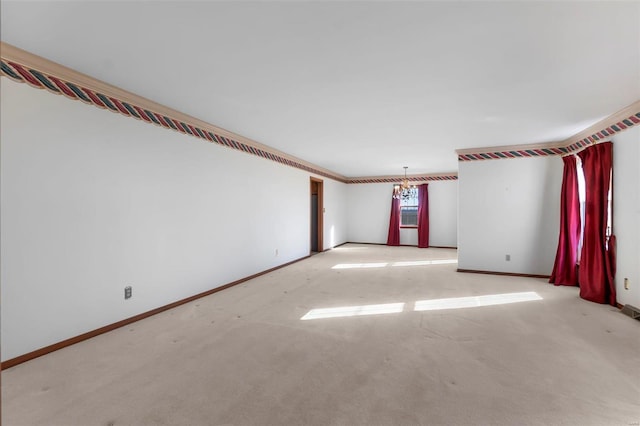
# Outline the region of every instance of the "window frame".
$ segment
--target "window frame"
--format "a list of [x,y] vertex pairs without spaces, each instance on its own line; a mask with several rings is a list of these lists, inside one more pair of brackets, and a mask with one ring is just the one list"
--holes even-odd
[[[412,202],[415,198],[415,204],[407,204],[403,205],[403,201],[400,197],[400,229],[414,229],[418,228],[418,222],[419,218],[417,216],[417,212],[419,208],[419,203],[418,188],[414,186],[410,188],[410,191],[414,192],[416,196],[409,198]],[[403,209],[408,208],[416,209],[416,224],[403,224]]]

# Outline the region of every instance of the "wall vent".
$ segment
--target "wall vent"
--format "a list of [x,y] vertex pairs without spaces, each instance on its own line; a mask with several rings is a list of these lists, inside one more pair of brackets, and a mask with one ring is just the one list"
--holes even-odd
[[629,316],[634,319],[639,320],[640,320],[640,309],[631,305],[627,304],[621,310],[622,313]]

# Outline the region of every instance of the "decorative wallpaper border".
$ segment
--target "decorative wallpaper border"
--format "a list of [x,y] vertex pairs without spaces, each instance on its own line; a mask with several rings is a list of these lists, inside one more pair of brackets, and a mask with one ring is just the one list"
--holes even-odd
[[483,152],[466,154],[458,154],[458,161],[472,161],[477,160],[500,159],[543,156],[556,155],[561,155],[567,152],[566,148],[545,148],[543,149],[530,149],[520,150],[498,151]]
[[[0,42],[0,76],[5,76],[16,82],[25,83],[32,87],[40,89],[107,110],[151,124],[247,153],[311,173],[347,183],[347,178],[323,169],[267,147],[203,122],[187,115],[179,113],[135,95],[78,73],[65,67],[19,49],[4,42]],[[89,80],[93,85],[102,87],[102,91],[87,87],[92,85],[78,80]],[[73,79],[78,74],[81,78]]]
[[553,144],[537,145],[524,145],[508,147],[478,148],[457,150],[459,162],[468,161],[515,158],[524,157],[533,157],[570,154],[579,152],[589,146],[601,142],[615,134],[634,126],[640,124],[640,100],[595,124],[564,141]]
[[[363,177],[349,178],[347,183],[352,184],[386,183],[398,183],[405,177],[401,175],[396,176],[368,177]],[[408,181],[417,183],[421,182],[440,181],[453,181],[458,180],[457,174],[432,174],[428,175],[421,175],[407,176]]]
[[[0,76],[5,76],[11,80],[91,105],[128,117],[237,150],[347,184],[384,183],[398,183],[404,176],[346,177],[220,128],[88,76],[0,41]],[[469,161],[562,155],[578,152],[587,147],[640,123],[640,100],[626,108],[597,123],[565,141],[553,144],[482,148],[456,150],[458,161]],[[410,182],[446,181],[457,180],[457,173],[450,173],[408,176]]]
[[636,113],[625,118],[616,123],[609,126],[584,138],[577,142],[570,144],[566,149],[568,154],[569,153],[580,151],[588,146],[601,142],[613,135],[636,125],[640,124],[640,112],[636,112]]

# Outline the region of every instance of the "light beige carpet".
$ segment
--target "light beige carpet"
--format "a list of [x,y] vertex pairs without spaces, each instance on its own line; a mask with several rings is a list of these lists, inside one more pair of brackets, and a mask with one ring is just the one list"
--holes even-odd
[[[346,245],[213,295],[2,372],[2,425],[505,425],[637,425],[640,420],[640,324],[611,307],[580,300],[576,288],[555,287],[537,279],[456,273],[457,264],[424,261],[455,259],[455,250],[357,245]],[[342,310],[344,315],[366,314],[377,310],[379,314],[300,320],[314,308],[359,307]],[[468,297],[533,292],[542,299],[485,306],[470,305],[500,303],[500,299]],[[449,309],[415,311],[415,302],[445,298]],[[393,266],[406,261],[421,261],[417,266]],[[452,308],[459,300],[469,308]],[[437,302],[427,302],[426,307],[438,308]],[[331,269],[339,264],[352,266]]]

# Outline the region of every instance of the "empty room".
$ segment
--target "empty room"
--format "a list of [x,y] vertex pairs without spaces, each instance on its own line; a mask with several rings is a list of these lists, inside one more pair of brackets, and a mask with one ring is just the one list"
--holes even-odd
[[92,425],[639,425],[640,416],[640,2],[416,1],[1,1],[0,6],[0,418],[3,425],[87,426]]

